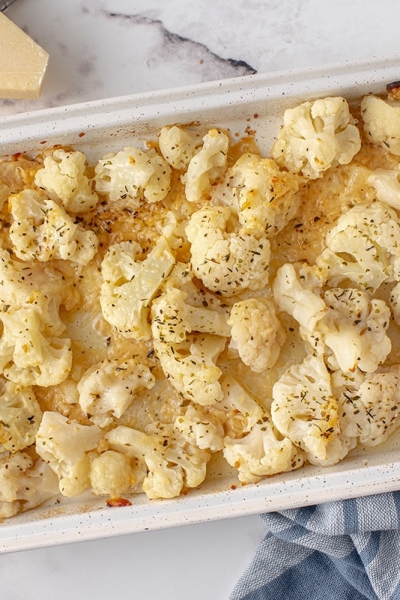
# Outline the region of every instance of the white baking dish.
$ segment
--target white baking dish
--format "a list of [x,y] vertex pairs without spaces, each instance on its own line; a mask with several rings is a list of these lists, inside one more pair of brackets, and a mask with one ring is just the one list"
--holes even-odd
[[[384,93],[386,84],[400,79],[400,57],[360,64],[343,64],[317,71],[288,72],[270,75],[257,75],[187,88],[119,98],[0,118],[0,155],[20,152],[34,152],[43,147],[58,144],[70,144],[86,152],[90,159],[99,158],[106,151],[119,150],[125,145],[153,137],[164,124],[199,121],[205,124],[229,128],[233,134],[253,131],[262,151],[268,152],[285,108],[308,98],[329,95],[343,95],[350,99],[369,92]],[[341,464],[328,468],[307,467],[293,472],[267,479],[255,485],[239,486],[235,474],[218,464],[213,464],[207,481],[202,487],[178,499],[149,502],[143,494],[133,498],[131,507],[106,509],[104,499],[87,497],[71,500],[60,497],[39,508],[4,521],[0,527],[0,553],[60,544],[242,515],[289,508],[400,489],[400,431],[386,445],[367,451],[361,449],[351,452]]]

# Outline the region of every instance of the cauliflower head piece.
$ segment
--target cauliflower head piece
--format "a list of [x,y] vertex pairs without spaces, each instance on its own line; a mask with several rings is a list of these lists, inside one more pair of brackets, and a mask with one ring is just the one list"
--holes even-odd
[[27,263],[12,259],[8,252],[0,248],[0,284],[1,288],[0,307],[0,317],[4,314],[30,308],[35,310],[42,321],[46,334],[54,336],[62,334],[66,328],[60,316],[60,306],[64,305],[67,310],[73,309],[78,299],[76,290],[68,281],[60,271],[48,265],[44,266],[33,263]]
[[161,367],[165,375],[171,384],[185,399],[193,401],[204,406],[213,404],[221,399],[223,395],[219,380],[222,374],[221,370],[216,364],[217,358],[224,349],[226,344],[226,338],[207,334],[188,336],[185,342],[178,344],[172,344],[157,339],[158,331],[153,324],[154,350],[156,355],[160,362]]
[[127,492],[136,481],[134,476],[129,457],[122,453],[112,450],[107,450],[92,460],[90,467],[89,477],[91,486],[94,493],[101,496],[109,496],[112,498],[116,498]]
[[283,121],[283,125],[271,150],[271,156],[279,166],[283,167],[294,173],[301,173],[309,179],[316,179],[322,176],[327,169],[338,164],[349,164],[361,147],[361,141],[359,132],[350,113],[347,101],[341,97],[329,97],[305,102],[294,108],[285,110]]
[[56,412],[45,411],[39,429],[36,435],[36,450],[38,454],[50,467],[58,477],[59,483],[59,490],[62,495],[69,497],[77,496],[90,488],[90,459],[88,453],[96,448],[102,436],[102,430],[96,425],[89,426],[83,425]]
[[166,160],[156,152],[154,148],[145,152],[137,148],[127,147],[117,153],[108,153],[99,161],[95,168],[95,188],[97,192],[108,196],[111,201],[123,200],[133,208],[137,208],[143,198],[151,203],[163,200],[167,195],[170,189],[171,169]]
[[2,518],[7,518],[15,515],[21,509],[19,500],[19,496],[21,491],[21,473],[25,475],[33,465],[33,461],[27,453],[23,452],[17,452],[15,453],[6,453],[0,456],[0,514]]
[[399,387],[400,365],[395,365],[385,368],[381,367],[373,373],[366,374],[356,370],[352,378],[340,371],[333,372],[332,380],[339,404],[340,425],[344,435],[354,438],[363,446],[371,447],[384,443],[389,437],[400,425],[399,394]]
[[35,184],[40,188],[47,192],[52,200],[61,200],[64,207],[67,211],[78,214],[88,211],[95,207],[98,201],[98,197],[91,187],[91,183],[85,174],[86,166],[86,158],[85,154],[79,151],[67,151],[63,149],[56,149],[44,158],[43,167],[38,170],[35,176]]
[[259,373],[273,366],[278,359],[283,344],[286,338],[285,332],[278,318],[273,304],[265,299],[252,298],[234,303],[227,323],[232,327],[230,346],[237,351],[241,359],[252,371]]
[[[230,329],[227,328],[225,323],[229,315],[229,307],[227,302],[218,295],[208,290],[198,282],[194,276],[190,263],[184,263],[178,261],[173,268],[161,289],[161,294],[177,290],[186,294],[185,298],[180,297],[189,307],[185,310],[191,312],[193,308],[203,308],[208,309],[210,313],[195,312],[193,315],[187,315],[187,318],[193,320],[193,324],[188,323],[189,327],[198,326],[204,321],[209,324],[212,331],[208,329],[208,325],[204,325],[203,328],[207,327],[207,332],[214,333],[226,336],[230,336]],[[223,318],[214,316],[214,312],[221,313]],[[151,306],[158,299],[158,295],[153,302]]]
[[172,287],[168,288],[166,291],[153,300],[151,310],[151,320],[155,338],[163,342],[172,343],[179,343],[185,340],[188,333],[195,332],[208,333],[225,337],[229,337],[231,333],[231,329],[227,321],[227,316],[225,312],[206,307],[190,305],[187,301],[188,293],[182,290]]
[[291,471],[302,466],[304,462],[303,454],[288,438],[282,437],[269,419],[265,417],[262,422],[256,423],[247,435],[239,439],[225,438],[224,443],[223,454],[229,465],[237,469],[239,480],[243,483],[257,483],[261,478],[280,473]]
[[70,372],[72,363],[71,342],[69,338],[53,337],[48,335],[44,332],[45,327],[38,312],[33,308],[22,308],[15,311],[8,311],[0,316],[3,326],[3,334],[0,341],[0,371],[8,379],[23,386],[38,385],[44,387],[56,385],[64,381]]
[[375,202],[367,206],[361,205],[355,206],[341,216],[334,227],[329,231],[326,237],[326,248],[316,260],[316,265],[320,269],[321,275],[331,287],[336,287],[347,281],[353,282],[356,286],[368,291],[375,292],[383,282],[392,282],[400,279],[400,225],[399,218],[394,210],[380,202]]
[[141,363],[135,358],[123,360],[106,360],[90,368],[84,373],[77,386],[79,394],[79,403],[83,411],[91,421],[100,427],[105,427],[111,424],[114,418],[120,418],[142,390],[152,388],[155,383],[155,379],[147,366]]
[[390,310],[384,300],[372,298],[366,291],[353,288],[330,288],[324,292],[317,288],[307,287],[307,278],[300,275],[306,271],[302,268],[299,275],[293,265],[288,263],[279,269],[274,284],[274,295],[279,308],[292,316],[299,324],[299,334],[306,341],[313,352],[324,356],[331,368],[345,371],[354,371],[357,367],[364,371],[372,372],[385,361],[391,350],[391,342],[387,332],[390,321]]
[[35,444],[36,434],[39,428],[42,416],[42,412],[32,387],[22,387],[4,379],[0,379],[0,452],[6,451],[14,453]]
[[299,198],[296,194],[299,190],[301,178],[298,176],[280,169],[274,160],[249,153],[242,155],[228,171],[220,190],[216,193],[215,203],[230,206],[238,216],[241,226],[240,233],[249,234],[259,238],[267,237],[269,239],[277,234],[297,215],[299,207]]
[[361,103],[361,110],[364,126],[364,130],[369,140],[374,144],[379,146],[394,155],[400,156],[400,107],[373,95],[369,95],[364,97]]
[[293,365],[287,369],[273,386],[273,399],[271,407],[271,414],[272,422],[281,434],[289,439],[298,447],[304,451],[306,457],[311,464],[329,466],[337,463],[348,453],[350,446],[349,440],[341,434],[338,411],[338,403],[333,394],[331,379],[322,357],[311,355],[307,355],[302,363]]
[[185,191],[186,197],[189,202],[197,202],[209,195],[213,184],[222,178],[226,168],[229,143],[229,137],[222,131],[215,129],[211,129],[203,138],[203,144],[200,150],[195,154],[188,164],[187,171],[182,175],[181,179],[185,186]]
[[280,311],[285,312],[293,317],[299,324],[304,334],[310,333],[315,329],[316,325],[323,317],[328,310],[323,300],[320,296],[320,282],[312,277],[308,277],[309,273],[304,267],[300,268],[290,263],[286,263],[279,268],[273,283],[273,291],[275,301]]
[[206,474],[206,466],[211,454],[206,451],[195,447],[166,427],[158,433],[146,433],[121,425],[111,430],[106,436],[107,441],[112,449],[144,462],[146,466],[147,472],[142,485],[142,489],[150,499],[161,498],[173,498],[180,494],[184,485],[190,488],[196,487],[204,481]]
[[60,337],[66,327],[60,317],[60,305],[73,308],[77,297],[64,280],[60,272],[49,267],[44,268],[10,259],[8,252],[0,249],[0,282],[2,293],[0,304],[0,320],[4,326],[0,343],[0,371],[8,379],[22,386],[41,385],[45,387],[61,383],[67,376],[71,367],[72,358],[69,339]]
[[205,407],[193,404],[189,404],[183,413],[177,417],[174,423],[174,427],[187,442],[203,450],[209,450],[213,453],[223,449],[223,439],[225,435],[223,426],[220,420]]
[[86,230],[81,226],[75,223],[62,207],[52,200],[43,198],[34,190],[26,189],[19,193],[11,195],[9,199],[9,208],[13,218],[13,222],[9,230],[10,239],[16,256],[24,261],[35,260],[42,262],[46,262],[52,259],[69,260],[81,265],[87,265],[97,253],[98,241],[96,234],[90,230]]
[[256,238],[252,235],[236,233],[227,233],[227,226],[232,212],[228,207],[216,206],[207,206],[193,213],[186,228],[186,233],[191,245],[191,265],[195,276],[199,278],[208,289],[224,297],[231,297],[246,290],[259,290],[265,287],[268,282],[270,255],[270,241],[265,237]]
[[221,387],[223,394],[222,398],[216,403],[209,407],[209,413],[219,419],[224,429],[225,435],[233,439],[238,439],[249,433],[256,423],[262,420],[264,413],[263,407],[238,379],[230,374],[226,374],[221,380]]
[[57,477],[46,463],[40,458],[34,462],[32,458],[25,452],[18,451],[14,453],[2,453],[0,456],[0,518],[9,518],[22,511],[25,511],[38,506],[46,500],[55,496],[58,492],[58,481]]
[[[174,388],[187,399],[202,405],[212,404],[220,398],[222,394],[219,381],[222,371],[216,364],[217,357],[224,349],[231,330],[227,322],[227,314],[216,302],[208,307],[188,304],[187,299],[190,295],[192,283],[186,279],[179,268],[172,275],[173,282],[166,281],[163,293],[153,300],[151,311],[151,327],[155,352],[164,373]],[[181,279],[184,285],[182,290],[175,287]],[[208,306],[208,302],[203,297],[203,303]],[[183,291],[186,287],[189,291]]]
[[185,128],[176,125],[172,126],[166,126],[161,129],[158,139],[159,147],[162,155],[167,162],[175,169],[183,171],[187,168],[191,160],[196,152],[203,143],[203,141],[198,133]]
[[369,294],[363,291],[351,288],[346,289],[335,288],[326,290],[323,298],[329,310],[316,326],[308,341],[316,348],[318,341],[314,344],[312,340],[318,340],[331,350],[335,360],[331,366],[334,368],[338,366],[344,372],[353,371],[357,368],[364,372],[372,373],[385,361],[391,350],[392,344],[387,332],[390,321],[390,309],[383,300],[370,298]]
[[145,259],[141,261],[136,258],[141,252],[140,246],[135,242],[122,242],[110,246],[102,262],[101,269],[103,281],[100,292],[100,303],[104,319],[119,331],[124,337],[145,340],[150,338],[150,326],[148,322],[151,302],[175,264],[175,259],[164,236],[160,236],[155,246],[149,253]]

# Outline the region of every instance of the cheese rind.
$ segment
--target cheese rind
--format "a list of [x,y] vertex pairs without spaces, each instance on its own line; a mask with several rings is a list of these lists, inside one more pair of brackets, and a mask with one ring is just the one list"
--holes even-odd
[[35,99],[39,97],[49,58],[48,53],[2,13],[0,14],[0,98],[29,99]]

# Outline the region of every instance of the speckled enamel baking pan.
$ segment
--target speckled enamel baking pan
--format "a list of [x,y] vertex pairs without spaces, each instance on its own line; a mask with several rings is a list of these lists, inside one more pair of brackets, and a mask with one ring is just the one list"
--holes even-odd
[[[253,132],[262,151],[268,152],[284,110],[308,98],[329,95],[343,95],[349,99],[369,92],[384,93],[386,84],[400,79],[400,57],[359,64],[343,64],[317,71],[286,72],[270,75],[257,75],[179,89],[94,102],[0,118],[0,155],[36,151],[40,148],[56,144],[70,144],[86,152],[90,160],[140,139],[152,137],[166,124],[199,121],[205,124],[229,127],[232,133],[244,134],[248,130]],[[328,468],[306,467],[296,471],[264,480],[258,484],[238,486],[236,475],[217,463],[213,464],[207,481],[201,488],[174,500],[148,501],[144,495],[135,496],[130,507],[106,508],[104,499],[88,496],[73,500],[60,497],[39,508],[4,521],[0,526],[0,553],[67,543],[237,516],[302,506],[322,502],[400,489],[400,430],[386,445],[367,451],[360,449],[351,452],[341,464]]]

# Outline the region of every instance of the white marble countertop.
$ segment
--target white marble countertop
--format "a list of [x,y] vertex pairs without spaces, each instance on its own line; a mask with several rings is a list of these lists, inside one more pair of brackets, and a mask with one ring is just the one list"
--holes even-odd
[[[69,0],[65,2],[50,0],[19,0],[5,13],[50,53],[50,62],[41,97],[37,102],[0,100],[0,116],[109,97],[173,87],[248,74],[327,65],[341,61],[351,61],[400,54],[400,44],[397,25],[398,3],[394,0],[335,0],[295,0],[285,2],[277,0],[165,0]],[[105,600],[114,596],[140,599],[187,600],[227,600],[230,591],[263,537],[264,528],[258,515],[130,535],[103,540],[4,555],[0,557],[1,597],[8,600],[41,600],[45,598],[89,600]]]

